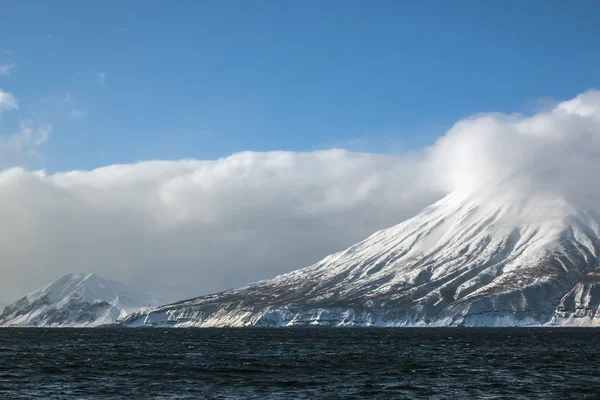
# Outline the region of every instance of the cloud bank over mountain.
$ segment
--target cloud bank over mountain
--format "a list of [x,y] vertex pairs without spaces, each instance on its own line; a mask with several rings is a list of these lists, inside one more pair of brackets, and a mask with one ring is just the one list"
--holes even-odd
[[540,194],[563,198],[589,208],[599,209],[600,192],[595,181],[600,171],[600,91],[588,91],[551,109],[532,115],[479,114],[458,122],[432,146],[412,154],[382,155],[333,150],[306,153],[284,152],[243,152],[217,160],[146,161],[134,164],[114,165],[92,170],[51,174],[14,168],[0,172],[0,274],[0,303],[6,303],[68,272],[96,272],[172,301],[217,291],[303,267],[370,235],[373,231],[398,223],[447,193],[484,191],[501,196]]
[[312,263],[333,250],[338,250],[395,221],[407,218],[438,196],[415,186],[416,163],[411,159],[331,150],[311,153],[272,152],[268,153],[240,153],[215,161],[151,161],[128,165],[115,165],[90,171],[76,171],[52,175],[15,168],[0,172],[0,217],[3,222],[0,232],[0,272],[3,277],[0,289],[3,300],[7,302],[68,272],[94,272],[125,282],[172,300],[210,292],[264,278]]

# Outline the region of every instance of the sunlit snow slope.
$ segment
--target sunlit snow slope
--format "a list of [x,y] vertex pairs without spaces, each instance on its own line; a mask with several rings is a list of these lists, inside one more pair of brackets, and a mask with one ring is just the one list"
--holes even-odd
[[139,293],[122,283],[105,279],[95,274],[69,274],[37,291],[31,293],[5,308],[0,317],[0,326],[79,327],[90,327],[113,323],[125,317],[130,313],[144,307],[157,306],[156,300],[147,295]]
[[597,314],[600,301],[600,272],[597,268],[600,250],[598,215],[573,206],[562,199],[549,196],[510,198],[463,196],[453,194],[425,209],[415,217],[391,228],[377,232],[365,240],[343,251],[329,256],[312,266],[241,288],[135,313],[124,319],[127,326],[287,326],[310,325],[345,326],[403,326],[442,325],[487,326],[526,325],[600,325],[600,318]]

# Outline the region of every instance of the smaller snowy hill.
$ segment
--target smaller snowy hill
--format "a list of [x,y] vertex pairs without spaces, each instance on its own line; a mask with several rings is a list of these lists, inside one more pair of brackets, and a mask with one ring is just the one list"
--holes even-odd
[[67,274],[66,275],[41,289],[29,294],[6,307],[0,317],[0,326],[21,327],[90,327],[113,323],[140,309],[158,305],[158,301],[150,296],[136,291],[123,283],[106,279],[92,273],[86,274]]

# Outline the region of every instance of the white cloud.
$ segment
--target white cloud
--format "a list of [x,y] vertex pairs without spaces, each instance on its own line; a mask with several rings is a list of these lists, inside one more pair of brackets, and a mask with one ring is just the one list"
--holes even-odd
[[37,124],[30,120],[21,120],[18,133],[0,136],[0,165],[27,163],[30,158],[35,158],[39,156],[36,150],[37,148],[47,142],[52,130],[52,125],[47,125]]
[[494,188],[501,182],[503,190],[509,189],[515,193],[524,194],[541,192],[565,198],[572,202],[589,207],[597,207],[600,194],[593,181],[600,173],[600,91],[588,91],[569,101],[557,104],[552,109],[529,116],[521,115],[483,114],[457,122],[429,151],[429,163],[425,166],[430,178],[444,190],[469,192],[480,190],[483,186]]
[[[29,165],[32,160],[41,158],[37,151],[39,147],[48,141],[52,130],[52,125],[48,124],[41,124],[25,119],[20,119],[18,132],[14,133],[10,133],[0,132],[0,167],[16,165]],[[4,111],[18,110],[19,107],[17,99],[9,92],[5,92],[0,89],[0,119]]]
[[18,102],[16,98],[9,92],[6,92],[1,89],[0,90],[0,115],[1,115],[3,111],[17,110],[18,108]]
[[48,124],[46,124],[39,127],[38,126],[37,134],[33,137],[32,144],[33,147],[38,147],[46,143],[49,139],[50,135],[52,131],[52,125]]
[[5,49],[0,49],[0,76],[10,76],[13,70],[17,68],[18,66],[16,62],[14,62],[14,54],[11,50]]
[[104,72],[99,72],[97,75],[97,81],[102,84],[104,84],[106,82],[107,74]]
[[72,108],[69,113],[68,116],[75,119],[78,118],[85,116],[87,113],[77,108]]
[[0,64],[0,75],[7,76],[8,76],[12,73],[10,72],[17,67],[17,64],[13,63],[7,63],[3,64]]
[[72,119],[76,119],[87,116],[87,111],[81,109],[76,106],[74,98],[71,93],[67,93],[64,98],[63,102],[67,109],[67,116]]
[[130,283],[172,300],[213,292],[302,267],[368,236],[372,232],[399,222],[450,191],[472,192],[486,186],[505,193],[507,188],[519,193],[549,193],[596,209],[600,208],[600,192],[595,182],[600,173],[600,92],[591,91],[535,115],[480,114],[458,122],[431,147],[413,155],[387,156],[334,150],[305,153],[281,152],[241,153],[217,160],[152,161],[56,174],[11,169],[0,172],[0,275],[0,300],[7,302],[69,271],[95,272]]

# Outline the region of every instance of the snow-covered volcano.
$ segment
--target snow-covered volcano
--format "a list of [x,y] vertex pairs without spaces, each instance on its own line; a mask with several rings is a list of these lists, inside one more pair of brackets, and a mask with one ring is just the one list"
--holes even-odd
[[395,326],[446,325],[484,326],[515,325],[600,325],[600,315],[596,316],[600,302],[600,271],[598,267],[600,252],[600,219],[597,214],[577,208],[563,199],[550,196],[511,197],[507,196],[464,196],[453,194],[425,209],[415,217],[391,228],[377,232],[365,240],[341,252],[333,254],[312,266],[240,288],[134,313],[123,321],[129,326],[284,326],[307,325],[348,326]]
[[157,302],[151,296],[137,292],[122,283],[105,279],[95,274],[69,274],[37,291],[31,293],[5,308],[0,317],[0,326],[75,327],[96,326],[113,323],[125,317],[130,313],[144,307],[156,306]]

